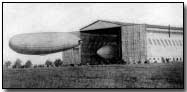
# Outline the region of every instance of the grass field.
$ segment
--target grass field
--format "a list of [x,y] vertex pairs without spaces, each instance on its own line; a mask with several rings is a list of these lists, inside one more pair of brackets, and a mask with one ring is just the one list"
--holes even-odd
[[183,75],[183,63],[169,63],[165,64],[143,64],[121,65],[110,65],[88,66],[66,66],[59,68],[39,68],[33,69],[35,68],[27,69],[4,69],[3,72],[3,88],[183,88],[184,84]]

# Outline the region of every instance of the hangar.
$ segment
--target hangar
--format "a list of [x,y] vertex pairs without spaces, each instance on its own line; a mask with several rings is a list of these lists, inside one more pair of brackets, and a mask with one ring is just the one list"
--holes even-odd
[[[80,29],[80,36],[82,44],[80,46],[64,52],[64,61],[71,61],[71,63],[93,64],[106,64],[104,63],[116,64],[120,63],[123,61],[134,64],[139,63],[148,63],[146,62],[155,63],[177,62],[182,62],[183,60],[183,27],[178,27],[166,26],[158,25],[142,24],[128,23],[112,21],[98,20]],[[98,49],[102,47],[107,45],[110,46],[114,46],[116,50],[115,55],[115,57],[111,59],[105,59],[101,57],[97,54]]]

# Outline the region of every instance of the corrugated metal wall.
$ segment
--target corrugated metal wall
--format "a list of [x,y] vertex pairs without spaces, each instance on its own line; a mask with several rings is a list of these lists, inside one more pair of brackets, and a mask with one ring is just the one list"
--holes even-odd
[[138,25],[126,26],[122,26],[121,34],[122,40],[122,57],[124,61],[129,61],[129,63],[138,63],[140,61],[144,61],[140,63],[143,63],[146,59],[147,55],[146,52],[147,54],[146,43],[146,36],[145,29],[146,25],[141,24],[143,25]]
[[63,60],[64,64],[80,64],[81,63],[81,59],[80,50],[81,52],[80,46],[73,48],[69,50],[64,51],[63,54]]

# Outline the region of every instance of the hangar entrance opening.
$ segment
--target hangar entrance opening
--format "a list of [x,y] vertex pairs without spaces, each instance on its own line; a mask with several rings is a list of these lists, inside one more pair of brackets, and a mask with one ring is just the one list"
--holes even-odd
[[[116,27],[114,28],[109,28],[101,29],[89,30],[81,31],[81,37],[82,41],[81,48],[81,60],[83,64],[116,64],[120,62],[121,62],[122,57],[121,42],[121,29],[120,27]],[[98,50],[100,50],[101,53],[100,54],[105,54],[104,57],[103,56],[98,54]],[[108,57],[112,57],[110,58],[104,58],[105,56],[107,57],[107,55],[109,55]],[[112,48],[107,48],[107,47],[111,47]]]

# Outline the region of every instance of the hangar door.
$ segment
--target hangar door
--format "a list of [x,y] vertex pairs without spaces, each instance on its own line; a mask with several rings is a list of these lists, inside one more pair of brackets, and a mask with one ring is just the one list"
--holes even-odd
[[146,55],[147,57],[146,52],[147,54],[146,49],[146,34],[145,30],[146,25],[142,24],[138,25],[124,26],[123,25],[121,33],[122,35],[122,56],[123,60],[128,62],[131,63],[139,63],[143,62],[142,63],[146,60]]

